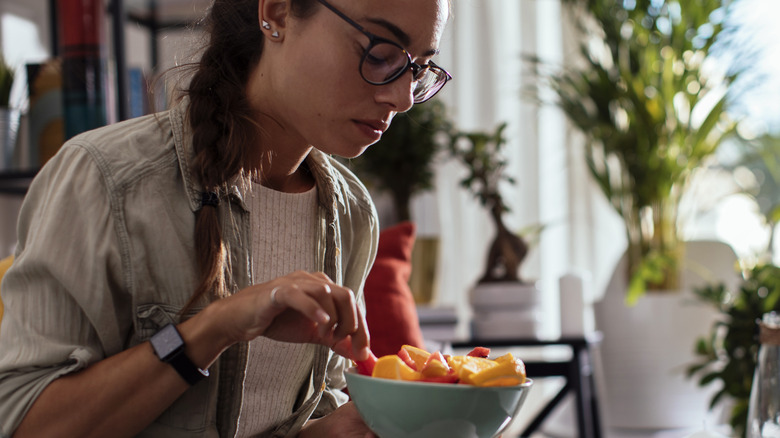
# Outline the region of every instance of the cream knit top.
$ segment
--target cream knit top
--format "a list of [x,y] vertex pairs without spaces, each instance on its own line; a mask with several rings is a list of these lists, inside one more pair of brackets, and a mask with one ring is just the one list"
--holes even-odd
[[[253,270],[256,281],[262,283],[298,270],[316,271],[317,187],[303,193],[283,193],[264,187],[259,184],[253,184],[251,203]],[[262,436],[272,431],[275,426],[290,416],[307,394],[315,349],[315,345],[286,343],[259,337],[249,343],[249,363],[245,379],[243,402],[239,418],[238,437]]]

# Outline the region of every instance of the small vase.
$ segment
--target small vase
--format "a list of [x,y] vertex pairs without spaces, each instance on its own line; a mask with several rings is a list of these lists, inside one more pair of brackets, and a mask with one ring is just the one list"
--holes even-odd
[[0,170],[7,170],[12,168],[12,163],[19,123],[19,111],[14,109],[6,108],[0,108]]

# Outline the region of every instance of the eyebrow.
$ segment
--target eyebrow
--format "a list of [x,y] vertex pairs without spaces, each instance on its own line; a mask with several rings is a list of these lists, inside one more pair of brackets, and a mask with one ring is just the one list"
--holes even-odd
[[[411,42],[410,36],[396,25],[386,20],[379,18],[367,18],[366,21],[376,24],[385,28],[393,34],[400,42],[404,47],[408,47]],[[435,49],[430,49],[420,56],[426,57],[433,56],[439,53],[439,50]]]

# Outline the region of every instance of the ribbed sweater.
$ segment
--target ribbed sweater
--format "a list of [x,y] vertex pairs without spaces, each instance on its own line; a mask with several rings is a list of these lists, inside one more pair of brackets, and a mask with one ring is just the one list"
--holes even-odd
[[[316,267],[317,194],[316,187],[304,193],[282,193],[254,183],[251,205],[252,229],[253,272],[258,283],[266,282],[297,270],[314,271]],[[294,411],[307,394],[315,347],[310,344],[284,343],[260,337],[249,342],[249,365],[246,373],[243,400],[239,421],[239,437],[259,436],[271,430]]]

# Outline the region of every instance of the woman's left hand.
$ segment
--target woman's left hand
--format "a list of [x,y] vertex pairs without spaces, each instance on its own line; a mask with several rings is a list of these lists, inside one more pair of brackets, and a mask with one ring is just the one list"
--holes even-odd
[[378,438],[368,427],[363,421],[358,412],[353,402],[348,402],[337,409],[328,415],[319,419],[311,420],[307,423],[299,434],[299,438],[306,438],[310,437],[323,438]]

